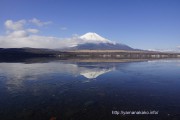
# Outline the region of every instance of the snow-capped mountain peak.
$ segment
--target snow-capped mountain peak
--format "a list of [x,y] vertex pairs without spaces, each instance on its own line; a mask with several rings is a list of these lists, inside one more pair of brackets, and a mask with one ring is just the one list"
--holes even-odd
[[124,44],[117,43],[112,41],[105,38],[104,38],[96,33],[90,32],[87,33],[72,40],[70,40],[70,43],[69,48],[72,50],[132,50],[134,49]]
[[90,32],[89,32],[85,34],[81,36],[80,35],[80,39],[82,39],[88,41],[101,42],[105,43],[112,42],[108,40],[109,39],[104,38],[96,33]]

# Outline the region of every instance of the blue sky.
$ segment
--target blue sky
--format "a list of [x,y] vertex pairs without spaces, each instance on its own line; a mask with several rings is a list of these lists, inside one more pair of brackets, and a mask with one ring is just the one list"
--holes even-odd
[[5,21],[10,20],[14,21],[25,20],[27,21],[35,18],[44,22],[50,22],[52,23],[42,27],[38,26],[34,26],[31,24],[26,24],[25,27],[35,28],[40,31],[37,35],[46,36],[51,36],[63,38],[67,38],[72,36],[74,34],[82,35],[88,32],[95,32],[99,34],[104,37],[114,41],[126,44],[135,48],[146,49],[174,49],[178,46],[180,46],[180,0],[0,0],[0,35],[6,35],[7,30],[4,25]]

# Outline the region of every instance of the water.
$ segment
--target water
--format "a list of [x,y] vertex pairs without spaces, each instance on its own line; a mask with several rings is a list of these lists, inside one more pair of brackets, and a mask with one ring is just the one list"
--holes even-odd
[[[53,61],[45,63],[0,63],[0,119],[3,120],[115,120],[117,119],[124,120],[180,120],[180,60],[176,59],[172,60],[156,60],[137,62],[111,63],[79,62]],[[148,115],[147,115],[149,111],[153,113]],[[135,114],[132,114],[134,110]]]

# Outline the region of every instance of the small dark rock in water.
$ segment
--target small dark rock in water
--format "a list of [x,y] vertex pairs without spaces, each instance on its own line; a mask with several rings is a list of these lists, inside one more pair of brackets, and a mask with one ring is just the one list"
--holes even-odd
[[100,92],[96,94],[99,96],[104,97],[106,94],[104,92]]
[[79,111],[79,109],[68,109],[65,114],[67,116],[72,116],[78,113]]
[[51,117],[50,120],[56,120],[56,117]]

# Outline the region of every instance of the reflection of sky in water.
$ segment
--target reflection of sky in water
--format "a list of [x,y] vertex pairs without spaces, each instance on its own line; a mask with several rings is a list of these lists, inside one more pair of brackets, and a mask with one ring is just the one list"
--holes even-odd
[[101,75],[111,71],[115,69],[114,66],[108,64],[104,65],[100,64],[92,64],[87,66],[86,64],[81,64],[81,65],[69,63],[53,62],[49,62],[51,63],[37,63],[31,64],[13,63],[0,63],[0,75],[6,77],[6,83],[10,90],[10,86],[19,87],[21,87],[24,81],[27,80],[38,80],[39,77],[41,77],[56,74],[64,74],[76,76],[80,76],[81,75],[89,79],[94,79]]
[[[78,119],[80,114],[84,114],[84,119],[96,119],[97,116],[91,117],[96,114],[103,116],[99,117],[105,119],[108,115],[111,116],[111,110],[136,110],[158,110],[165,116],[179,113],[180,109],[180,74],[179,60],[154,60],[156,61],[140,62],[114,63],[82,63],[60,62],[38,63],[27,64],[19,63],[0,63],[0,114],[2,113],[5,117],[1,118],[9,117],[11,119],[15,116],[21,116],[20,119],[24,115],[25,118],[31,118],[31,120],[37,119],[41,115],[40,119],[46,119],[50,117],[49,114],[59,116],[59,118],[69,119],[74,117]],[[7,115],[12,114],[12,117]]]
[[[115,71],[119,74],[114,74],[114,76],[119,76],[117,77],[122,78],[127,75],[130,76],[138,75],[140,77],[144,77],[145,75],[150,76],[154,75],[158,77],[159,76],[163,78],[166,77],[172,77],[172,75],[176,75],[180,73],[179,72],[175,66],[179,66],[180,60],[151,60],[147,62],[131,63],[70,63],[60,62],[38,63],[29,64],[17,63],[0,63],[0,75],[1,77],[2,75],[9,90],[14,89],[22,88],[25,81],[33,80],[37,80],[48,79],[48,75],[51,80],[51,76],[56,75],[60,75],[56,77],[60,77],[62,75],[67,75],[76,77],[81,76],[85,77],[87,80],[83,82],[86,82],[92,79],[96,79],[98,77],[111,71]],[[169,72],[171,72],[171,76],[169,76]],[[143,74],[142,76],[142,72],[143,70]]]

